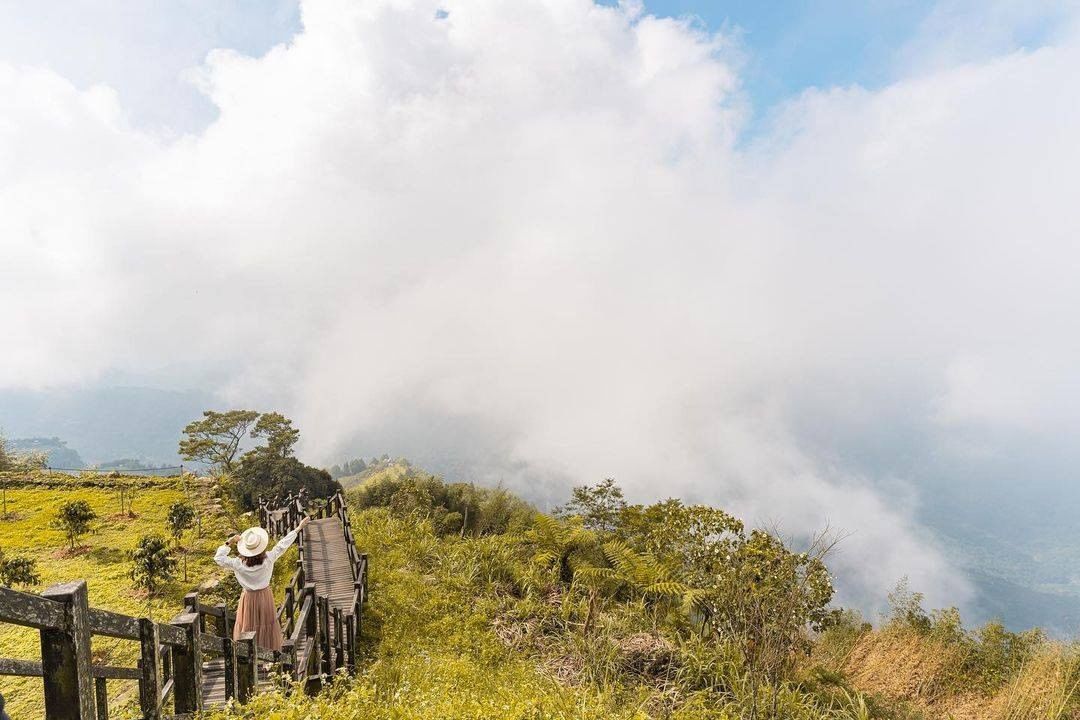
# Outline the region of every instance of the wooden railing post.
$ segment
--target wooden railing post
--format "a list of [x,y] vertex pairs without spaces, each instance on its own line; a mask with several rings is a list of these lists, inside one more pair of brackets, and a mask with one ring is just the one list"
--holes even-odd
[[345,656],[344,637],[344,617],[340,608],[333,608],[334,628],[335,663],[334,670],[335,672],[348,664]]
[[315,583],[309,583],[304,586],[305,603],[309,597],[311,602],[310,611],[307,616],[305,631],[309,641],[308,658],[303,670],[306,677],[309,669],[313,669],[317,674],[321,669],[321,647],[319,626],[320,622],[320,616],[318,599]]
[[159,638],[157,627],[153,621],[145,618],[139,620],[140,646],[140,657],[139,664],[140,676],[139,685],[140,707],[144,720],[158,720],[161,715],[161,692]]
[[258,665],[257,648],[254,631],[247,631],[242,633],[237,645],[246,649],[246,658],[243,650],[237,653],[238,657],[237,664],[237,698],[239,702],[247,702],[255,693],[258,683]]
[[287,637],[283,642],[281,654],[281,664],[282,672],[289,681],[296,680],[298,675],[297,662],[297,655],[294,641]]
[[322,662],[320,670],[321,673],[329,676],[333,676],[335,669],[334,657],[330,633],[329,610],[329,603],[328,598],[319,595],[318,602],[320,617],[319,623],[320,627],[320,633],[319,637],[322,645]]
[[184,612],[198,614],[199,622],[199,628],[201,632],[206,632],[205,622],[205,618],[200,611],[199,594],[196,590],[185,595],[183,600]]
[[187,612],[175,618],[172,623],[185,632],[185,645],[173,649],[174,696],[175,714],[194,713],[202,709],[202,654],[200,644],[200,614]]
[[86,581],[78,581],[51,586],[41,596],[64,604],[65,621],[63,629],[41,629],[40,638],[45,697],[45,719],[50,720],[95,720],[94,685],[92,678],[89,615]]
[[109,715],[108,704],[108,699],[106,678],[101,677],[95,678],[95,691],[97,720],[108,720]]
[[233,634],[233,620],[235,619],[230,617],[230,611],[228,605],[223,603],[216,606],[216,609],[221,612],[220,621],[219,632],[222,637],[231,638]]
[[226,700],[236,697],[238,692],[237,661],[236,647],[230,635],[223,638],[223,648],[225,683],[225,696]]
[[356,616],[351,613],[346,616],[346,633],[347,663],[350,674],[355,674],[356,668],[356,644],[357,640],[356,629]]
[[293,587],[291,586],[285,588],[284,609],[285,624],[284,633],[286,637],[291,636],[293,630],[295,613],[295,599]]

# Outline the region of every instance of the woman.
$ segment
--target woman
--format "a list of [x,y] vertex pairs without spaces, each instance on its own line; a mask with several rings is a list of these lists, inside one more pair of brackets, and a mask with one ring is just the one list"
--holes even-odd
[[[214,559],[217,564],[232,571],[243,589],[239,601],[232,639],[238,640],[243,632],[255,631],[257,645],[268,650],[281,650],[283,638],[270,585],[274,563],[296,539],[297,535],[311,520],[306,516],[293,530],[280,539],[274,547],[267,552],[269,537],[267,531],[260,527],[253,527],[233,536],[217,549]],[[230,548],[236,544],[239,557],[230,557]]]

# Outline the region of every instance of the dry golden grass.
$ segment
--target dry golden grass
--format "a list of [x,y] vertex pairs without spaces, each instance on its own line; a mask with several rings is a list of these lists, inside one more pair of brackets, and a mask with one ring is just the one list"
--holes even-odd
[[1072,718],[1080,717],[1080,712],[1068,710],[1068,705],[1075,699],[1080,689],[1080,656],[1074,648],[1053,645],[1026,666],[1019,675],[994,697],[990,707],[990,717],[996,720],[1012,720]]
[[990,694],[966,680],[960,670],[968,651],[958,645],[902,627],[864,633],[845,658],[841,668],[855,688],[893,701],[905,703],[930,720],[1062,720],[1080,717],[1074,707],[1080,694],[1080,656],[1075,648],[1056,643],[1049,643],[1005,685]]
[[929,707],[951,695],[950,682],[954,671],[964,660],[965,652],[960,648],[904,628],[891,628],[864,634],[856,643],[845,660],[843,669],[856,687],[873,691],[889,697],[902,699],[922,707]]

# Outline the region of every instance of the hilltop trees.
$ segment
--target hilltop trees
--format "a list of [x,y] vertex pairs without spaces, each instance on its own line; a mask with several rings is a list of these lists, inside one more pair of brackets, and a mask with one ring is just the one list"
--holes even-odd
[[38,470],[46,466],[48,458],[47,453],[32,449],[21,451],[13,450],[6,438],[0,432],[0,472],[8,472],[15,471],[20,472]]
[[[737,651],[747,664],[748,680],[754,687],[786,676],[809,649],[808,632],[820,632],[837,620],[837,611],[828,608],[834,591],[824,560],[833,545],[827,535],[811,538],[804,552],[791,551],[776,534],[756,529],[748,532],[739,520],[720,509],[703,505],[687,505],[674,498],[649,505],[626,505],[620,489],[609,479],[598,485],[574,488],[571,501],[559,513],[570,520],[566,531],[575,526],[595,532],[599,554],[579,544],[574,552],[589,559],[572,569],[575,583],[588,590],[587,627],[593,619],[598,588],[606,587],[612,595],[627,594],[638,597],[656,622],[662,610],[689,611],[682,620],[696,626],[700,638]],[[526,538],[538,543],[534,530]],[[551,524],[547,519],[536,527]]]
[[232,471],[243,440],[252,426],[259,418],[259,412],[248,410],[234,410],[223,412],[208,410],[203,412],[203,419],[191,422],[183,430],[184,437],[179,444],[179,452],[184,460],[202,462],[207,464],[222,472]]
[[[180,443],[180,451],[184,459],[209,463],[217,471],[228,476],[225,488],[237,503],[246,509],[253,509],[259,496],[270,498],[281,496],[304,488],[314,497],[327,497],[341,488],[326,471],[303,464],[293,454],[300,434],[289,418],[278,412],[261,413],[249,410],[209,411],[203,413],[204,417],[187,425]],[[248,437],[261,442],[241,454],[243,441]]]
[[535,509],[503,488],[482,488],[466,483],[445,483],[438,478],[412,468],[406,464],[389,465],[375,474],[357,489],[353,496],[359,508],[386,507],[398,515],[417,515],[430,518],[439,534],[482,535],[502,533],[512,528],[519,529],[530,523],[535,513]]
[[251,433],[252,438],[265,438],[267,443],[263,451],[277,458],[286,458],[292,456],[292,450],[299,438],[299,430],[292,427],[292,421],[280,413],[276,412],[269,412],[260,416]]
[[78,538],[90,529],[90,524],[98,517],[86,500],[76,500],[64,503],[60,508],[55,521],[55,525],[67,534],[71,551],[75,549]]
[[368,467],[367,462],[362,458],[357,458],[345,462],[339,465],[335,464],[329,468],[330,475],[334,480],[344,477],[359,475]]
[[265,447],[245,454],[233,476],[229,488],[234,499],[245,508],[254,508],[259,496],[271,498],[284,496],[304,488],[314,497],[328,497],[341,488],[340,484],[333,480],[327,471],[308,466],[291,456],[279,457]]
[[579,516],[586,527],[593,530],[610,532],[617,528],[621,515],[627,506],[622,491],[612,478],[608,478],[596,486],[578,486],[573,488],[571,501],[564,506],[555,509],[555,515],[561,517]]

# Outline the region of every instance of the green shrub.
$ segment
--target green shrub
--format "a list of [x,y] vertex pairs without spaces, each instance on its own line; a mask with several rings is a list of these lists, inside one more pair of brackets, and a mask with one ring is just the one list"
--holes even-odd
[[85,500],[72,500],[61,505],[54,522],[56,526],[64,530],[68,538],[70,550],[74,550],[79,537],[89,531],[91,522],[99,516]]
[[137,587],[143,588],[151,595],[155,593],[163,582],[171,578],[177,562],[171,555],[169,546],[165,540],[159,537],[151,536],[145,536],[139,542],[132,554],[132,565],[131,576]]

